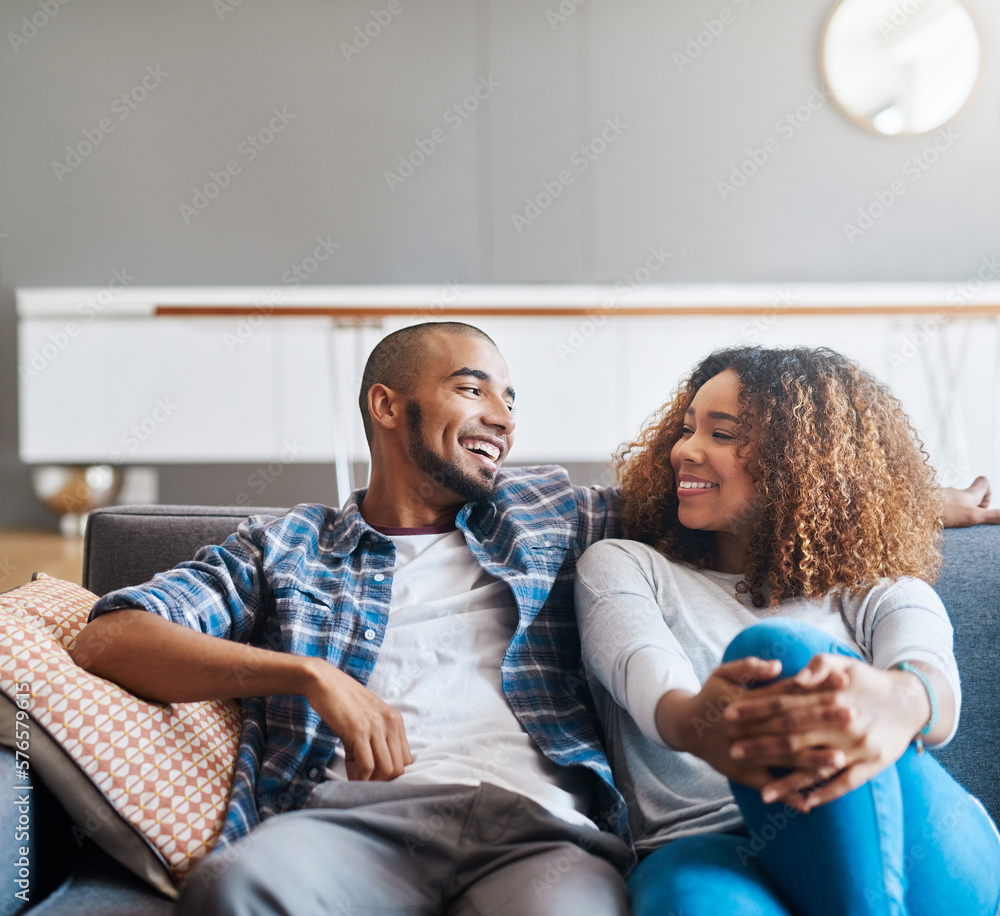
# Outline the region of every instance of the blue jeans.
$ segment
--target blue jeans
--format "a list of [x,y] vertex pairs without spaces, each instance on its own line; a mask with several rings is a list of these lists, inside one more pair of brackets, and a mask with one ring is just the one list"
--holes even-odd
[[[708,834],[675,840],[643,859],[629,880],[634,916],[707,916],[711,914],[749,916],[876,916],[896,916],[953,913],[965,916],[994,916],[1000,906],[1000,836],[986,811],[928,753],[918,754],[913,744],[898,761],[863,786],[804,815],[780,803],[764,804],[758,791],[737,783],[730,784],[746,824],[745,834]],[[777,619],[752,626],[737,636],[727,649],[723,661],[749,656],[782,660],[782,678],[796,674],[816,653],[837,653],[858,657],[853,650],[813,627],[794,621]]]

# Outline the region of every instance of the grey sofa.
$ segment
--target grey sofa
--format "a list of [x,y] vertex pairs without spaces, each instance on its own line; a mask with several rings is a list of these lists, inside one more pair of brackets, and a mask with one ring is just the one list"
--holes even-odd
[[[964,702],[961,726],[955,740],[937,756],[964,785],[982,800],[996,821],[1000,821],[1000,718],[997,714],[1000,686],[1000,528],[979,527],[945,532],[945,568],[936,586],[951,614],[956,633],[956,651],[963,681]],[[83,585],[98,594],[147,580],[156,572],[191,557],[201,545],[223,541],[249,513],[281,514],[281,509],[158,506],[154,507],[117,507],[92,513],[85,542]],[[71,838],[70,822],[42,786],[33,809],[31,856],[36,884],[30,911],[45,916],[169,916],[174,906],[85,840],[81,846]],[[0,885],[11,888],[11,877],[6,873],[16,858],[9,849],[14,832],[12,804],[0,807],[0,836],[4,853],[0,869]],[[0,748],[0,784],[13,785],[13,755]],[[0,916],[16,913],[24,905],[7,894],[0,895]]]

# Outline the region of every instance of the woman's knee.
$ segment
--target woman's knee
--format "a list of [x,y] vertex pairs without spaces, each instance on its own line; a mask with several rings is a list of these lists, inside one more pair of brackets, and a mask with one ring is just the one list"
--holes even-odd
[[730,661],[751,656],[769,660],[776,659],[782,662],[782,677],[793,675],[806,665],[817,653],[830,652],[855,654],[842,643],[826,633],[810,625],[795,620],[775,619],[752,625],[741,632],[731,641],[724,654],[723,661]]

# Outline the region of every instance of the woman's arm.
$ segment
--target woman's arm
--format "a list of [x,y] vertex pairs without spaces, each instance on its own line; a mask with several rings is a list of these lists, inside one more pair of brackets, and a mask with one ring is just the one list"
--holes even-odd
[[657,578],[652,551],[643,545],[628,541],[606,540],[596,543],[585,551],[577,565],[575,585],[575,605],[585,668],[605,687],[616,702],[629,713],[645,736],[654,742],[663,744],[655,720],[657,702],[664,693],[674,689],[698,692],[700,681],[686,652],[668,626],[657,600]]
[[[602,541],[590,548],[577,564],[576,607],[585,665],[652,742],[697,755],[729,778],[759,787],[773,780],[768,770],[751,759],[739,760],[728,753],[737,731],[722,716],[727,705],[746,692],[748,683],[773,678],[780,666],[753,658],[732,662],[709,672],[704,686],[688,652],[668,625],[661,605],[698,600],[684,593],[667,561],[643,545],[622,541]],[[830,772],[832,753],[825,751],[801,755],[802,766],[809,767],[812,780],[819,778],[816,771]],[[701,620],[703,607],[693,614]]]

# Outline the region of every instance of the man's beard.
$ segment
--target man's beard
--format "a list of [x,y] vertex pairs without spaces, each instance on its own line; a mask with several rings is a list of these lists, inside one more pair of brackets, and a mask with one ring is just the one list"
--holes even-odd
[[408,435],[408,444],[411,457],[418,469],[437,485],[448,489],[460,496],[465,500],[477,503],[489,503],[495,498],[497,487],[496,482],[484,468],[481,472],[482,477],[475,477],[465,472],[453,462],[448,461],[431,450],[424,440],[422,426],[422,413],[419,403],[414,400],[408,400],[405,407]]

